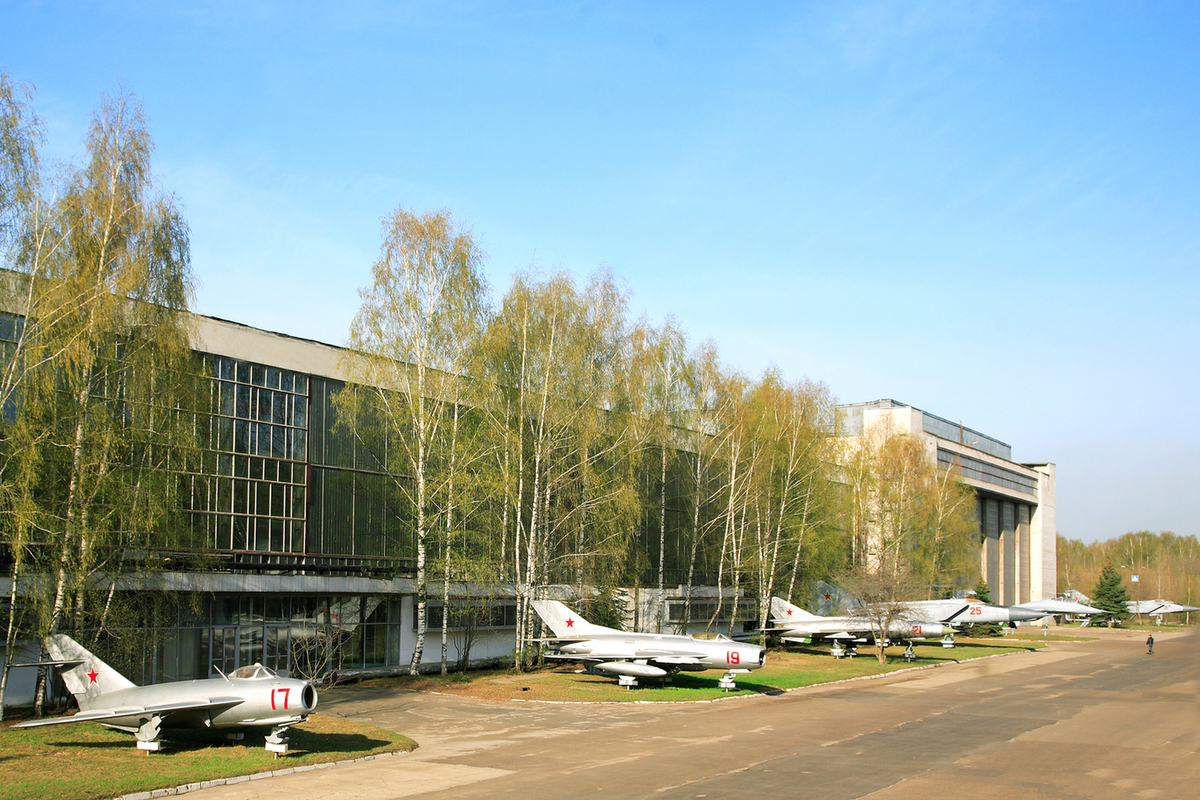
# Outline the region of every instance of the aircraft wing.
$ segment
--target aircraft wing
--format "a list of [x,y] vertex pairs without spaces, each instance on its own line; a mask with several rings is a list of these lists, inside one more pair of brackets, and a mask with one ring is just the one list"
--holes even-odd
[[680,655],[674,655],[672,656],[663,656],[653,657],[649,659],[655,663],[680,666],[695,665],[701,664],[701,660],[697,657]]
[[112,708],[81,711],[72,716],[26,722],[11,726],[15,728],[22,728],[90,721],[99,721],[110,719],[143,715],[150,716],[164,716],[174,712],[229,708],[245,701],[243,697],[219,697],[146,706],[124,706]]

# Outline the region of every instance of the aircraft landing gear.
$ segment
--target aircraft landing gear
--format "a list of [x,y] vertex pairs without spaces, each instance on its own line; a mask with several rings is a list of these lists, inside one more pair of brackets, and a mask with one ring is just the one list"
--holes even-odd
[[273,727],[270,734],[265,737],[265,747],[266,751],[274,753],[276,760],[280,755],[288,753],[288,740],[284,735],[288,727],[284,725]]
[[736,674],[748,674],[749,670],[741,669],[731,669],[719,679],[718,684],[720,688],[727,692],[736,689]]
[[946,634],[941,641],[942,647],[947,649],[952,648],[956,645],[952,634]]
[[137,748],[148,753],[157,751],[161,749],[161,742],[158,738],[160,734],[162,721],[161,716],[155,715],[144,722],[135,733]]

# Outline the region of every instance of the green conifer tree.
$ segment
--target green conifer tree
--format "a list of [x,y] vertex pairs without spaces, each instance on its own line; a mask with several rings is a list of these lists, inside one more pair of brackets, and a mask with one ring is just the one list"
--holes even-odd
[[1094,589],[1091,604],[1107,612],[1102,619],[1106,619],[1111,623],[1118,623],[1129,616],[1127,603],[1130,598],[1120,575],[1110,561],[1104,567]]

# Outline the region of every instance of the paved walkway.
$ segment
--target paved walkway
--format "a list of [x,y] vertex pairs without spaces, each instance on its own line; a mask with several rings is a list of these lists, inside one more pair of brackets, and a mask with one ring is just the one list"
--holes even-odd
[[992,798],[1176,798],[1197,796],[1200,772],[1200,632],[1156,632],[1155,656],[1145,655],[1145,632],[1105,631],[1094,643],[1057,643],[1041,651],[781,695],[693,705],[571,705],[485,702],[442,696],[349,687],[326,693],[321,710],[404,732],[422,745],[414,754],[202,791],[188,797],[293,800],[297,797],[384,800],[388,798],[638,798],[814,797],[823,800],[951,797]]

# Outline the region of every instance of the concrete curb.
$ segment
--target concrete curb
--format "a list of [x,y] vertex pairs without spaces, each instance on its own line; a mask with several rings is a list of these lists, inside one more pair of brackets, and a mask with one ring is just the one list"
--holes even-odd
[[404,755],[412,751],[401,751],[399,752],[388,752],[351,759],[292,767],[246,775],[216,779],[166,788],[128,794],[117,797],[112,800],[152,800],[156,798],[180,795],[197,790],[219,786],[232,785],[244,782],[329,768],[335,766],[371,761],[392,756]]

